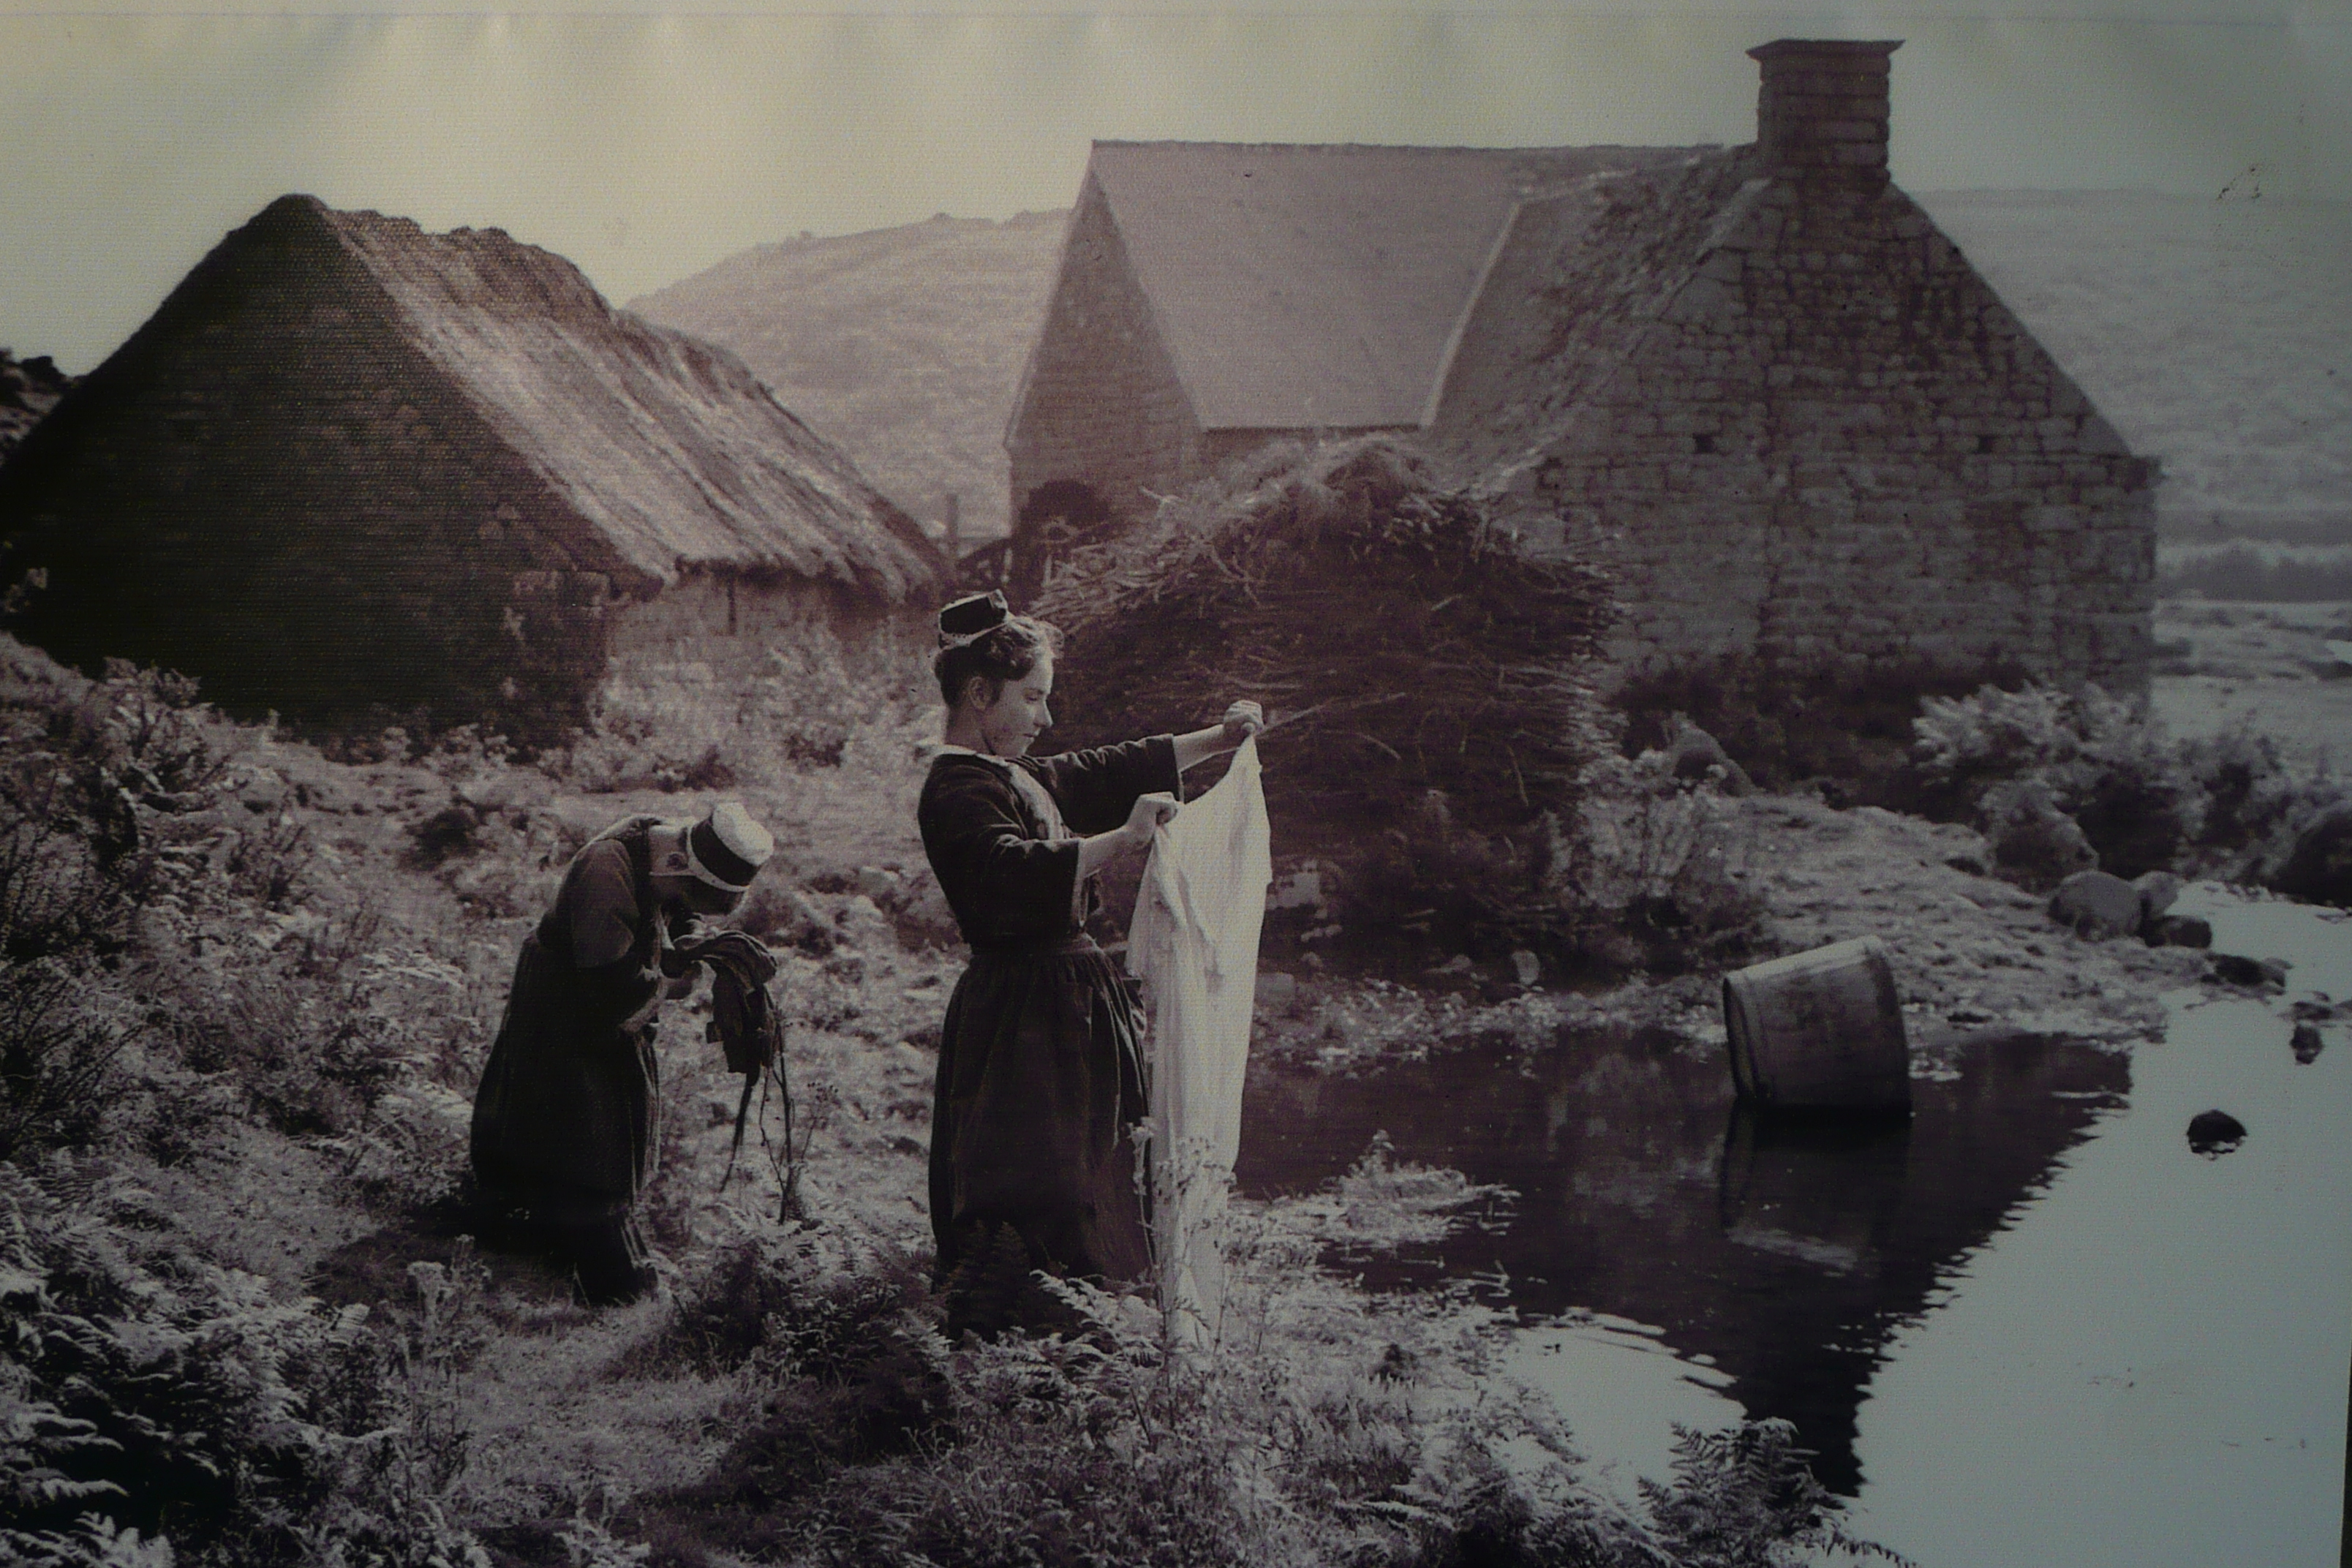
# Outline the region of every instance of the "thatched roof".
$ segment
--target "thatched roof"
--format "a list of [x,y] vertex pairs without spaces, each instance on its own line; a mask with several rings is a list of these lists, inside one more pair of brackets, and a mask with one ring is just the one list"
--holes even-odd
[[1647,167],[1686,155],[1682,149],[1591,148],[1506,149],[1097,142],[1087,180],[1101,192],[1202,429],[1416,428],[1426,421],[1450,347],[1515,206],[1605,169]]
[[[577,536],[554,542],[583,568],[620,573],[647,589],[707,568],[827,582],[894,603],[935,594],[949,568],[916,523],[864,479],[851,460],[794,416],[728,351],[647,323],[610,306],[568,260],[491,229],[428,234],[409,219],[330,209],[310,195],[285,195],[223,240],[135,335],[58,407],[55,447],[73,426],[177,390],[152,386],[157,342],[213,338],[231,298],[275,274],[283,300],[387,329],[394,346],[440,384],[381,393],[450,396],[479,418],[488,438],[545,486],[556,511],[580,520]],[[275,353],[267,342],[223,353]],[[265,311],[246,330],[271,331]]]
[[731,353],[612,308],[569,260],[491,229],[428,234],[412,221],[367,212],[338,212],[307,196],[282,199],[305,205],[392,298],[410,342],[454,382],[499,435],[633,566],[665,583],[697,566],[781,571],[877,590],[894,601],[934,591],[941,561],[916,524],[863,479],[850,459],[789,413]]

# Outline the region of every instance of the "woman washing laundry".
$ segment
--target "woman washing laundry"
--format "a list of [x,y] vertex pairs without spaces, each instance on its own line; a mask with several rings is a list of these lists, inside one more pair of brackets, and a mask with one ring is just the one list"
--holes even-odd
[[1002,594],[960,599],[940,612],[934,671],[949,710],[943,744],[922,791],[918,818],[928,858],[972,955],[950,1001],[940,1043],[930,1155],[930,1208],[950,1338],[968,1329],[989,1334],[1037,1311],[1022,1304],[1031,1269],[1118,1285],[1144,1277],[1152,1262],[1136,1174],[1132,1126],[1146,1115],[1139,1012],[1111,961],[1081,930],[1096,901],[1095,874],[1119,856],[1149,847],[1155,828],[1176,814],[1183,771],[1234,748],[1264,726],[1258,704],[1236,700],[1215,727],[1041,758],[1028,752],[1049,724],[1057,631],[1045,622],[1010,613]]

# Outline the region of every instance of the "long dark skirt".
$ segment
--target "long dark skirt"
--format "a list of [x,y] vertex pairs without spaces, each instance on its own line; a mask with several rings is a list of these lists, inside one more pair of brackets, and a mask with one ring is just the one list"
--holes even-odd
[[1080,939],[1040,952],[977,952],[950,998],[941,1037],[929,1168],[931,1210],[941,1279],[949,1296],[950,1327],[989,1328],[990,1311],[967,1301],[976,1265],[994,1263],[1120,1285],[1145,1277],[1151,1263],[1131,1128],[1147,1114],[1140,1052],[1141,1016],[1112,961],[1089,941]]
[[591,1303],[627,1300],[652,1284],[651,1261],[633,1210],[658,1162],[658,1066],[651,1024],[612,1016],[564,962],[541,946],[535,934],[524,943],[506,1013],[478,1089],[471,1125],[471,1156],[478,1187],[501,1229],[551,1248],[560,1262],[576,1271],[581,1290]]

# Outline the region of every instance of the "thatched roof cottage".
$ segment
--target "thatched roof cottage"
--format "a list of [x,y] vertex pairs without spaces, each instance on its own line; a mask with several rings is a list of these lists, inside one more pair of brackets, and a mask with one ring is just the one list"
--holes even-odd
[[1781,41],[1750,51],[1762,67],[1758,142],[1738,148],[1507,150],[1097,143],[1081,190],[1055,293],[1010,426],[1016,590],[1040,582],[1055,554],[1274,437],[1409,431],[1467,480],[1488,487],[1539,545],[1615,562],[1630,612],[1616,650],[1626,670],[1747,658],[1777,668],[2017,672],[2144,688],[2151,643],[2156,464],[2135,456],[1931,221],[1886,176],[1890,43]]
[[484,721],[516,734],[546,734],[577,720],[614,655],[680,644],[716,664],[758,658],[768,634],[815,616],[845,629],[934,600],[947,564],[918,527],[724,351],[614,310],[569,261],[488,229],[427,235],[415,223],[288,195],[227,236],[115,354],[76,387],[0,468],[0,521],[10,582],[36,568],[47,577],[14,630],[84,667],[114,656],[193,672],[225,707],[325,724],[425,710],[435,722]]

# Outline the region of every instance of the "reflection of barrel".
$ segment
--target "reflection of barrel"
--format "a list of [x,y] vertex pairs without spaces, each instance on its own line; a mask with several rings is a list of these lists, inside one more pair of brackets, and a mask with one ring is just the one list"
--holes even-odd
[[1727,974],[1724,981],[1725,1016],[1735,1083],[1741,1099],[1777,1107],[1907,1110],[1910,1101],[1907,1042],[1892,969],[1884,943],[1863,937],[1770,961]]
[[1902,1203],[1912,1128],[1908,1118],[1791,1116],[1744,1102],[1733,1107],[1718,1177],[1719,1220],[1727,1239],[1746,1248],[1790,1258],[1836,1275],[1875,1270],[1880,1243],[1890,1234]]

